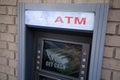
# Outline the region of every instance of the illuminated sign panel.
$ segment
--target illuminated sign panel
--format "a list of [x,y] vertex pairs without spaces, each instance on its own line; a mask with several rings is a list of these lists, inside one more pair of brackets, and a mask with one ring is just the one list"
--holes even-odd
[[90,12],[67,12],[51,11],[26,11],[25,14],[25,23],[29,25],[43,26],[48,27],[63,28],[70,29],[85,30],[93,30],[94,26],[94,20],[95,16],[94,13]]

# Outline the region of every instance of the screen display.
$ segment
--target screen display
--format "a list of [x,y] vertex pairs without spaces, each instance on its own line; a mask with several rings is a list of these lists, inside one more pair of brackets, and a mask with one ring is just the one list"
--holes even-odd
[[42,69],[52,72],[58,73],[64,75],[73,77],[77,78],[79,77],[80,67],[80,59],[82,51],[82,45],[69,42],[65,42],[52,40],[43,40],[43,47],[42,51],[43,49],[42,60]]

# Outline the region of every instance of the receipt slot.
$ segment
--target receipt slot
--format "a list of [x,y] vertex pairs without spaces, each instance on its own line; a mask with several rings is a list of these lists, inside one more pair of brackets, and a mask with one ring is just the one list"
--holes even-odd
[[18,54],[19,52],[18,59],[18,80],[100,80],[101,69],[103,53],[105,35],[108,11],[108,4],[31,4],[19,3],[18,8],[18,24],[19,28],[18,37]]

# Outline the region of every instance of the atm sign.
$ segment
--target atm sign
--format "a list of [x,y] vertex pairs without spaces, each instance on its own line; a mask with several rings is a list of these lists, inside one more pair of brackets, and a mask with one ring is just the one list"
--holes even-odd
[[[63,17],[62,16],[58,16],[55,20],[55,23],[59,23],[63,24],[61,23],[65,24],[63,23],[71,24],[72,23],[80,25],[82,24],[85,25],[86,23],[86,18],[85,17],[83,18],[75,17],[71,16],[67,16]],[[64,19],[68,20],[66,21],[68,22],[64,22]],[[73,21],[72,22],[72,20],[73,20]]]
[[66,12],[50,11],[26,11],[25,14],[25,23],[29,25],[34,25],[48,27],[63,28],[71,29],[84,30],[93,30],[94,28],[94,13],[82,12]]

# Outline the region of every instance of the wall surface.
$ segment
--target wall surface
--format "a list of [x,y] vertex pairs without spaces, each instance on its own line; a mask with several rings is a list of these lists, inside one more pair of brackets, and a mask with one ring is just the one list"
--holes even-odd
[[68,3],[72,4],[79,3],[109,3],[110,5],[108,20],[106,36],[106,40],[104,49],[104,53],[103,64],[102,69],[101,80],[120,80],[120,0],[0,0],[0,80],[17,80],[17,60],[18,62],[17,54],[18,56],[17,49],[17,42],[18,44],[17,37],[17,31],[18,33],[17,27],[18,29],[17,22],[17,4],[18,2],[33,3]]

